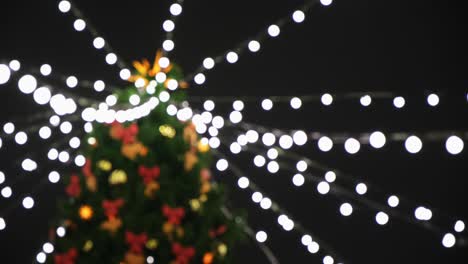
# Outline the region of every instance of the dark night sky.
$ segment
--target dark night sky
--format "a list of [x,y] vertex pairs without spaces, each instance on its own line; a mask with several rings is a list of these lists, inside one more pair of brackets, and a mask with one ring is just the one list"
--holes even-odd
[[[190,90],[190,94],[203,96],[222,95],[232,96],[247,95],[262,96],[377,91],[390,91],[407,97],[407,107],[397,111],[391,104],[391,100],[375,100],[371,107],[364,109],[355,101],[339,101],[330,108],[325,108],[317,102],[309,104],[296,113],[281,105],[270,112],[260,111],[259,105],[247,105],[244,120],[278,128],[299,128],[311,131],[334,132],[408,131],[416,133],[431,130],[467,130],[468,105],[466,100],[467,86],[467,9],[457,1],[415,0],[411,1],[337,0],[332,6],[315,8],[303,24],[286,26],[278,39],[267,41],[257,55],[245,54],[236,65],[221,65],[207,75],[206,85]],[[310,230],[326,241],[352,263],[438,263],[468,263],[467,248],[442,249],[441,238],[416,225],[394,220],[384,227],[376,226],[372,211],[358,207],[350,218],[339,217],[338,208],[342,201],[332,197],[318,195],[313,184],[307,184],[301,189],[293,188],[287,173],[271,175],[253,167],[250,162],[242,168],[267,192]],[[468,200],[466,175],[468,170],[467,151],[457,156],[448,155],[442,142],[426,143],[419,155],[409,155],[400,143],[391,143],[378,151],[364,145],[358,155],[348,156],[340,145],[328,153],[319,152],[313,141],[302,152],[312,158],[373,183],[388,193],[398,193],[417,203],[437,208],[445,213],[441,219],[468,219],[466,204]],[[75,74],[81,79],[95,80],[99,78],[118,84],[116,67],[108,67],[103,61],[103,54],[92,47],[90,35],[86,32],[76,33],[72,28],[72,17],[58,12],[55,0],[42,1],[5,1],[0,6],[0,60],[20,59],[24,67],[36,67],[47,62],[63,74]],[[214,56],[234,46],[302,4],[300,0],[278,1],[257,0],[220,1],[207,0],[203,1],[186,1],[183,14],[176,26],[174,60],[190,73],[207,56]],[[163,39],[161,24],[168,16],[169,1],[109,1],[81,1],[76,2],[86,16],[126,61],[147,57],[151,58]],[[48,221],[54,214],[55,200],[59,195],[60,186],[48,186],[36,195],[36,207],[29,212],[17,207],[7,218],[8,229],[0,232],[0,263],[30,263],[46,237]],[[260,211],[250,202],[248,193],[231,187],[230,195],[233,206],[247,208],[253,229],[266,229],[269,234],[268,245],[272,247],[281,263],[322,263],[301,245],[298,234],[282,232],[271,212]],[[15,86],[4,86],[0,91],[0,124],[42,109],[32,106],[31,98],[20,95]],[[47,143],[35,143],[33,147],[15,149],[14,144],[5,142],[0,152],[0,170],[20,178],[17,159],[26,155],[44,155]],[[256,246],[250,242],[237,249],[237,262],[267,263]],[[29,193],[45,174],[27,175],[14,190],[18,197]],[[440,92],[441,103],[436,109],[426,106],[425,97],[431,92]],[[219,179],[230,186],[235,183],[227,172],[219,174]],[[0,212],[10,205],[11,200],[0,199]],[[248,156],[234,159],[244,165]]]

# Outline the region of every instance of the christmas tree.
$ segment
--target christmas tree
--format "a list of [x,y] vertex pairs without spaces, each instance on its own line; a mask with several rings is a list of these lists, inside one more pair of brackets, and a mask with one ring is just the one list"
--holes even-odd
[[[79,150],[87,159],[80,173],[72,174],[65,180],[67,199],[60,202],[58,222],[54,229],[56,249],[56,255],[48,261],[57,264],[88,263],[123,263],[130,264],[155,263],[229,263],[232,245],[240,238],[241,218],[227,216],[224,210],[225,197],[222,187],[214,182],[210,170],[210,155],[208,143],[200,140],[190,119],[191,112],[184,116],[177,116],[170,111],[172,105],[183,105],[187,84],[183,81],[180,68],[172,64],[158,52],[153,66],[148,60],[134,63],[135,73],[127,79],[133,83],[131,87],[117,91],[114,95],[117,120],[113,121],[100,116],[99,111],[90,114],[107,122],[93,124],[92,131],[86,135],[87,146]],[[134,105],[144,102],[140,107],[129,106],[128,101]]]

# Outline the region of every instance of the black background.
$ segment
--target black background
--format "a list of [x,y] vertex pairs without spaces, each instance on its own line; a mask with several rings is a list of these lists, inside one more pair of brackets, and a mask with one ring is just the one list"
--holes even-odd
[[[318,94],[324,92],[340,93],[354,91],[390,91],[407,96],[407,107],[396,111],[390,100],[375,100],[370,108],[362,108],[356,100],[339,101],[327,108],[313,102],[294,112],[286,105],[276,107],[270,112],[261,111],[258,105],[247,105],[244,120],[279,128],[300,128],[312,131],[333,132],[409,131],[417,133],[429,130],[466,130],[468,118],[466,64],[468,57],[466,35],[466,8],[458,1],[415,0],[411,1],[339,0],[329,7],[315,8],[302,24],[286,26],[277,39],[266,41],[257,55],[245,54],[236,65],[220,65],[207,75],[206,86],[190,89],[190,94],[203,96],[222,95],[253,95],[257,96]],[[375,212],[356,207],[352,218],[340,217],[338,210],[341,200],[317,194],[312,183],[300,188],[293,187],[286,173],[272,175],[253,167],[251,161],[243,167],[256,182],[309,229],[333,246],[352,263],[468,263],[467,248],[442,249],[441,235],[435,235],[418,226],[391,219],[385,227],[376,226],[373,216]],[[426,143],[418,155],[408,154],[401,143],[391,143],[378,151],[364,145],[357,155],[347,155],[340,145],[328,153],[321,153],[313,142],[305,146],[308,156],[376,184],[389,193],[401,194],[420,204],[440,209],[448,215],[444,219],[468,219],[466,184],[467,150],[457,156],[448,155],[442,141]],[[0,5],[0,60],[19,59],[26,68],[48,63],[63,74],[74,74],[81,79],[95,80],[99,78],[118,84],[117,68],[105,65],[103,54],[92,47],[89,32],[75,33],[72,27],[73,17],[58,12],[55,1],[3,1]],[[203,1],[186,1],[183,14],[176,26],[174,60],[189,72],[196,68],[206,56],[214,56],[245,40],[277,19],[291,12],[303,2],[297,0],[283,1],[224,1],[207,0]],[[169,1],[82,1],[76,3],[124,60],[151,58],[163,39],[161,24],[168,16]],[[55,203],[60,187],[49,185],[35,195],[36,205],[33,210],[26,211],[19,207],[6,215],[7,229],[0,232],[0,263],[30,263],[46,238],[48,221],[54,214]],[[282,263],[322,263],[302,246],[298,234],[282,232],[271,212],[260,211],[250,201],[250,194],[233,187],[230,194],[234,207],[246,207],[250,213],[249,220],[254,230],[263,229],[269,232],[269,244]],[[0,213],[15,199],[27,195],[53,165],[31,175],[21,175],[18,160],[26,155],[45,155],[48,144],[40,141],[31,147],[16,147],[5,139],[0,161],[1,168],[8,176],[7,184],[19,176],[25,179],[13,188],[14,195],[11,200],[0,199]],[[0,124],[26,116],[43,108],[34,107],[31,98],[22,95],[11,85],[0,87]],[[268,263],[252,242],[236,249],[236,262]],[[441,94],[441,104],[434,109],[426,105],[425,96],[434,91]],[[220,173],[219,179],[233,186],[234,182],[228,173]],[[250,156],[234,160],[242,164]]]

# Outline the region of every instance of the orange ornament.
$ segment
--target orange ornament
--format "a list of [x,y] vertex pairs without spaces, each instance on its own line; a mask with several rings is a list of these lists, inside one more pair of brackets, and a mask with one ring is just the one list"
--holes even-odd
[[213,253],[209,252],[208,252],[204,254],[203,259],[203,264],[212,264],[213,262],[214,257]]
[[191,171],[195,165],[198,161],[198,158],[195,152],[194,154],[192,151],[187,151],[185,155],[185,160],[184,167],[186,171]]
[[160,186],[157,182],[153,181],[151,181],[145,186],[145,190],[144,193],[146,197],[150,198],[154,198],[156,191],[158,191],[160,187]]
[[113,234],[115,234],[122,225],[122,222],[120,218],[115,218],[113,217],[108,220],[103,222],[101,225],[101,229],[106,230]]
[[86,221],[90,220],[93,216],[93,209],[88,205],[84,205],[80,207],[79,211],[79,215],[81,219]]
[[145,264],[145,257],[141,254],[136,254],[131,252],[127,252],[125,256],[125,263],[128,264]]

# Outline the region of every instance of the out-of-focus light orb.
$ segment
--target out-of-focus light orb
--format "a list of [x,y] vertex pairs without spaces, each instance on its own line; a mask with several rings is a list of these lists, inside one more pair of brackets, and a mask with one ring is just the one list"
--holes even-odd
[[303,160],[301,160],[296,163],[296,168],[299,172],[303,172],[307,170],[308,166],[307,162]]
[[386,143],[386,139],[385,135],[381,132],[379,131],[375,131],[377,132],[374,132],[370,135],[369,140],[371,146],[377,149],[382,148]]
[[242,111],[244,108],[244,104],[241,100],[237,100],[233,102],[233,109],[237,111]]
[[78,79],[74,76],[69,76],[66,80],[66,85],[70,88],[74,88],[76,87],[78,83]]
[[318,141],[318,146],[321,151],[326,152],[330,151],[333,147],[333,143],[332,139],[326,136],[322,136]]
[[444,247],[448,248],[452,248],[456,243],[456,239],[454,235],[450,233],[446,233],[448,234],[445,234],[442,240],[442,243]]
[[248,43],[248,48],[251,52],[255,52],[254,53],[259,51],[261,47],[260,43],[258,41],[254,40],[253,40]]
[[336,181],[336,173],[332,171],[327,171],[325,174],[325,180],[330,183],[332,183]]
[[346,140],[344,145],[346,152],[348,152],[350,154],[356,154],[360,149],[360,143],[357,139],[353,138],[350,138]]
[[249,143],[256,143],[258,141],[259,137],[259,135],[257,131],[253,130],[250,130],[246,132],[246,136]]
[[421,221],[429,221],[432,217],[432,211],[429,209],[422,206],[421,206],[417,208],[416,207],[414,214],[416,218],[417,219]]
[[307,135],[304,131],[300,130],[295,132],[294,132],[293,136],[293,140],[296,145],[301,146],[302,146],[307,143],[308,138]]
[[23,170],[30,172],[36,170],[37,168],[37,163],[34,161],[28,158],[27,157],[24,161],[23,159],[22,166]]
[[262,108],[266,111],[268,111],[272,109],[273,105],[273,104],[272,100],[268,99],[264,99],[261,103]]
[[369,106],[371,104],[372,100],[372,99],[369,95],[365,95],[361,97],[360,100],[360,104],[365,107]]
[[398,197],[394,195],[390,196],[387,200],[387,202],[389,206],[394,208],[398,206],[400,201]]
[[263,198],[263,195],[259,192],[255,192],[252,194],[252,198],[253,202],[258,203],[260,203]]
[[64,237],[66,235],[66,231],[64,227],[58,227],[56,231],[56,234],[60,237]]
[[18,71],[21,67],[21,65],[19,61],[17,60],[13,60],[9,62],[9,68],[14,71]]
[[15,142],[20,145],[24,145],[27,142],[28,138],[27,134],[25,132],[21,131],[19,132],[15,135]]
[[51,74],[52,70],[51,66],[48,64],[45,64],[41,65],[40,69],[40,73],[44,76],[49,76]]
[[279,154],[277,150],[278,149],[272,148],[268,150],[267,153],[268,158],[273,160],[277,158]]
[[171,20],[166,20],[164,21],[162,26],[163,26],[164,31],[168,32],[172,32],[175,28],[175,23]]
[[304,246],[308,246],[313,241],[311,236],[307,234],[303,235],[301,238],[301,242]]
[[363,183],[358,183],[360,184],[357,184],[355,189],[356,191],[359,195],[363,195],[367,193],[367,185]]
[[7,186],[5,187],[3,187],[1,191],[1,195],[5,198],[10,198],[12,195],[12,191],[11,187]]
[[228,164],[227,160],[223,159],[219,159],[221,160],[218,160],[216,164],[216,168],[220,171],[224,171],[228,168]]
[[107,64],[112,65],[116,63],[117,62],[117,58],[116,54],[112,53],[110,53],[106,55],[105,60]]
[[465,229],[465,224],[462,220],[458,220],[455,224],[454,229],[456,232],[460,233],[464,231]]
[[43,251],[48,254],[52,253],[54,251],[54,247],[53,244],[52,244],[48,242],[44,244],[43,247]]
[[34,92],[37,87],[37,82],[36,78],[31,75],[24,75],[19,79],[18,84],[19,90],[25,94],[30,94]]
[[323,259],[323,264],[334,264],[334,259],[330,256],[325,256]]
[[180,4],[176,3],[175,3],[171,5],[169,11],[170,9],[170,13],[174,16],[177,16],[181,14],[182,12],[182,6]]
[[7,83],[9,80],[11,75],[11,71],[9,67],[8,66],[4,64],[0,64],[0,85],[3,84]]
[[93,46],[97,49],[102,49],[105,45],[105,40],[101,37],[96,37],[93,41]]
[[212,120],[212,124],[215,128],[220,129],[224,126],[224,119],[220,116],[215,116]]
[[246,189],[249,186],[250,182],[248,178],[244,176],[240,178],[239,177],[237,184],[238,182],[238,186],[242,189]]
[[294,142],[292,137],[288,135],[282,135],[279,139],[279,144],[281,148],[286,149],[290,149],[293,145]]
[[292,17],[294,22],[298,23],[302,23],[305,19],[305,15],[303,11],[299,10],[297,10],[293,13]]
[[33,198],[29,197],[25,197],[22,201],[22,204],[25,209],[30,209],[34,206],[34,202]]
[[175,47],[175,43],[171,40],[165,40],[162,45],[163,49],[168,52],[173,50]]
[[270,161],[267,165],[267,170],[271,173],[277,173],[279,170],[279,164],[275,161]]
[[63,13],[66,13],[70,11],[71,7],[71,3],[69,1],[63,0],[64,1],[60,1],[58,5],[59,10]]
[[229,117],[231,122],[235,124],[236,124],[242,121],[242,113],[238,111],[233,111],[231,112]]
[[255,156],[253,161],[254,161],[255,166],[260,167],[264,166],[266,162],[266,160],[263,156],[259,155],[257,155]]
[[351,215],[353,211],[353,206],[352,208],[351,204],[347,203],[343,203],[340,207],[340,213],[344,216],[349,216]]
[[303,175],[301,174],[295,174],[292,179],[293,184],[298,187],[303,185],[305,181],[305,179]]
[[269,26],[267,32],[268,30],[268,33],[271,37],[275,37],[279,36],[280,32],[280,28],[276,25],[275,26],[274,24]]
[[408,137],[405,141],[405,147],[408,152],[412,154],[415,154],[419,152],[422,148],[423,144],[421,140],[416,136],[413,135],[413,136]]
[[6,228],[6,224],[5,220],[1,217],[0,218],[0,231],[5,229]]
[[265,242],[267,239],[267,233],[263,231],[260,231],[256,233],[256,240],[261,243]]
[[394,98],[393,103],[396,108],[401,108],[405,106],[405,102],[406,103],[404,98],[400,96]]
[[238,60],[238,54],[235,52],[231,51],[226,54],[226,60],[230,63],[232,64],[237,62]]
[[10,134],[14,133],[15,129],[15,127],[13,123],[9,122],[5,124],[4,123],[3,129],[6,134]]
[[36,257],[36,261],[39,263],[45,263],[47,257],[45,253],[43,252],[41,252],[37,254]]
[[375,217],[376,221],[379,225],[383,225],[387,224],[389,220],[389,216],[386,213],[382,212],[378,212]]
[[57,183],[60,179],[60,174],[58,172],[54,171],[53,171],[49,173],[48,178],[51,183]]
[[206,100],[203,105],[203,106],[206,111],[210,111],[214,110],[215,106],[215,103],[211,100]]
[[105,88],[105,84],[102,80],[99,80],[95,81],[95,82],[93,86],[95,91],[100,92],[102,92]]
[[333,98],[331,94],[325,93],[327,94],[323,94],[321,98],[321,101],[323,105],[328,106],[332,104],[333,100]]
[[262,141],[265,146],[270,146],[274,145],[275,141],[276,143],[276,138],[274,134],[269,132],[265,133],[262,137]]
[[445,146],[448,152],[453,155],[456,155],[462,152],[464,148],[464,143],[462,139],[460,137],[453,135],[454,136],[450,136],[446,141]]
[[290,100],[290,104],[293,109],[298,109],[302,106],[302,102],[300,98],[296,97],[294,97]]
[[75,30],[79,32],[84,30],[86,27],[86,22],[83,20],[81,19],[77,19],[75,20],[73,25]]
[[208,69],[212,69],[215,65],[215,61],[210,57],[208,57],[203,60],[203,64],[204,68],[210,70]]
[[271,208],[272,204],[272,203],[271,199],[270,199],[266,197],[262,199],[260,203],[260,207],[265,210],[267,210]]
[[315,254],[319,251],[320,247],[318,243],[314,241],[312,241],[307,247],[307,249],[310,253]]
[[438,105],[440,101],[439,96],[436,94],[430,94],[427,98],[427,102],[430,106],[434,106],[433,107]]
[[242,148],[240,144],[236,142],[233,142],[230,146],[230,150],[233,154],[237,154],[241,152]]
[[49,160],[56,160],[58,158],[59,154],[60,153],[56,150],[58,149],[52,148],[48,151],[48,154],[47,155]]
[[40,105],[43,105],[48,104],[52,96],[50,89],[46,87],[39,87],[41,88],[36,89],[33,94],[33,98],[36,103]]
[[317,185],[317,190],[320,194],[324,195],[328,193],[330,190],[330,186],[328,182],[323,181],[321,182]]

